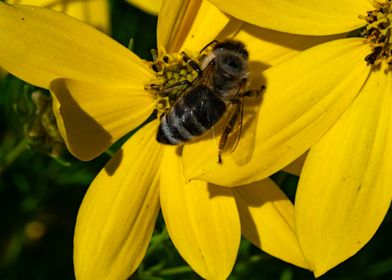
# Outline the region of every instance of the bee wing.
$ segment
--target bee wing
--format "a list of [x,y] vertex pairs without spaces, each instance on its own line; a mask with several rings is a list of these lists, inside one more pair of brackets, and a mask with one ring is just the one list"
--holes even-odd
[[[241,133],[235,132],[236,136],[231,137],[236,139],[235,149],[231,151],[231,157],[236,164],[241,166],[247,163],[251,159],[255,146],[255,139],[257,124],[257,106],[248,106],[248,103],[244,108],[242,112],[242,116],[241,127],[240,126]],[[245,98],[244,103],[255,102],[247,98]]]
[[254,119],[257,112],[255,106],[245,106],[245,102],[249,100],[245,98],[246,94],[246,82],[244,81],[239,87],[235,97],[236,102],[232,102],[228,107],[227,111],[227,115],[225,119],[226,127],[230,125],[230,121],[234,119],[235,120],[234,124],[231,124],[233,129],[230,133],[226,144],[223,153],[229,153],[234,162],[239,165],[242,165],[248,162],[252,156],[255,144],[255,135],[256,123]]
[[212,59],[202,71],[195,79],[192,83],[191,86],[196,86],[201,84],[205,85],[210,88],[213,88],[213,74],[215,67],[216,64],[215,59]]
[[244,103],[245,83],[242,81],[233,99],[228,101],[229,105],[228,103],[226,114],[225,125],[222,129],[229,129],[230,131],[227,139],[224,144],[222,152],[228,152],[233,153],[236,149],[239,143],[241,137],[242,131],[243,114],[244,108]]
[[[212,75],[215,65],[215,60],[213,59],[192,82],[181,90],[176,98],[176,100],[172,106],[173,107],[182,99],[183,95],[190,91],[191,89],[197,87],[197,86],[202,84],[207,86],[211,88],[213,84],[212,83]],[[181,86],[181,83],[177,85],[172,86],[172,87]],[[170,88],[164,90],[169,91],[170,91]]]

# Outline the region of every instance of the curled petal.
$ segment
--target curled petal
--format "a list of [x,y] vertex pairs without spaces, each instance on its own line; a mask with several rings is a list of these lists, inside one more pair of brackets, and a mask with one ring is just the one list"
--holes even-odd
[[157,35],[158,33],[158,49],[162,51],[173,52],[178,52],[181,50],[199,51],[207,44],[214,40],[222,30],[230,22],[230,17],[223,13],[208,1],[187,1],[175,0],[173,1],[164,1],[158,20]]
[[309,261],[316,276],[319,276],[356,253],[369,241],[380,225],[390,206],[392,191],[392,91],[391,74],[386,75],[382,70],[371,73],[364,87],[350,108],[341,118],[310,151],[301,175],[296,198],[296,226],[301,247],[305,256]]
[[[182,174],[181,161],[173,148],[167,148],[162,166],[161,185],[161,200],[162,210],[170,237],[181,255],[199,275],[207,279],[226,279],[230,273],[234,265],[240,241],[240,223],[237,209],[234,198],[230,189],[214,186],[201,181],[196,181],[186,184]],[[164,168],[170,166],[170,171]]]
[[86,194],[78,214],[74,242],[74,258],[76,278],[81,280],[88,279],[126,279],[136,270],[145,254],[155,223],[159,208],[159,172],[162,150],[162,146],[157,143],[154,137],[157,127],[155,122],[143,128],[129,140],[123,146],[93,181]]

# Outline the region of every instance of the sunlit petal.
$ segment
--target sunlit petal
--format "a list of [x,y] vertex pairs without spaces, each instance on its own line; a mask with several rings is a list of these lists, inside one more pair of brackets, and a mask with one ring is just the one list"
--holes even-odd
[[163,150],[161,145],[157,144],[154,137],[157,127],[155,122],[143,128],[122,147],[95,179],[87,192],[79,211],[76,227],[74,259],[76,276],[78,280],[89,279],[127,279],[139,265],[144,255],[151,236],[159,209],[159,169]]
[[310,263],[316,276],[321,275],[336,265],[353,255],[367,243],[380,225],[390,205],[392,190],[392,84],[391,74],[386,75],[382,70],[372,73],[363,89],[347,112],[342,117],[310,151],[301,175],[296,200],[296,224],[299,240],[304,254]]
[[66,14],[74,17],[85,22],[94,27],[106,33],[110,33],[109,3],[108,0],[84,0],[80,1],[58,0],[6,0],[5,2],[12,4],[16,4],[31,5],[43,7],[55,10]]
[[290,201],[274,182],[270,178],[265,180],[253,183],[252,184],[232,189],[236,199],[241,221],[242,235],[264,251],[278,258],[304,268],[309,268],[309,265],[304,258],[301,252],[295,232],[294,207]]
[[[201,179],[221,185],[228,186],[236,186],[260,180],[272,174],[286,166],[310,148],[341,115],[352,102],[369,74],[370,69],[362,59],[370,52],[368,45],[363,44],[362,39],[343,39],[320,45],[305,51],[291,59],[274,67],[269,68],[263,73],[266,81],[267,90],[260,100],[254,103],[255,110],[254,115],[248,114],[244,115],[244,120],[251,119],[257,123],[256,137],[244,127],[239,145],[233,153],[223,157],[223,164],[217,164],[217,148],[214,141],[201,141],[190,145],[186,145],[184,149],[184,171],[187,179]],[[237,154],[249,154],[251,148],[252,155],[246,164],[240,164],[232,159]]]
[[150,14],[153,15],[158,15],[159,12],[162,4],[163,0],[127,0],[127,2]]
[[143,89],[143,85],[98,84],[66,79],[57,79],[52,82],[50,86],[54,101],[54,112],[58,121],[58,126],[70,152],[80,159],[85,160],[89,160],[97,156],[104,151],[121,137],[135,128],[148,118],[152,112],[155,104],[153,96]]
[[226,0],[210,0],[220,9],[237,18],[256,25],[274,30],[297,34],[310,35],[325,35],[342,33],[357,29],[365,24],[365,21],[358,18],[358,15],[366,15],[366,11],[373,10],[370,0],[356,0],[354,5],[352,0],[330,0],[326,1],[314,0],[293,1],[291,0],[252,0],[248,1]]
[[204,278],[209,279],[226,279],[231,271],[235,261],[240,240],[240,223],[236,205],[230,189],[209,185],[201,181],[194,181],[186,185],[182,173],[181,162],[174,149],[168,147],[163,162],[161,180],[161,200],[162,210],[168,230],[172,240],[179,252],[192,268]]
[[230,20],[230,17],[223,13],[213,5],[206,1],[182,1],[176,0],[174,1],[164,1],[158,20],[158,49],[170,52],[178,52],[181,50],[188,50],[199,51],[207,44],[214,40]]
[[0,43],[0,65],[11,73],[27,82],[47,89],[51,80],[63,77],[93,82],[121,83],[122,84],[138,82],[148,80],[153,77],[148,68],[138,57],[116,42],[94,28],[83,23],[73,18],[57,12],[42,8],[29,6],[13,6],[0,2]]
[[276,65],[294,56],[300,52],[315,45],[343,37],[343,35],[323,36],[313,36],[295,35],[258,27],[250,24],[242,24],[238,31],[233,36],[233,38],[244,42],[249,52],[249,67],[251,75],[250,78],[256,79],[252,75],[260,73],[269,67]]

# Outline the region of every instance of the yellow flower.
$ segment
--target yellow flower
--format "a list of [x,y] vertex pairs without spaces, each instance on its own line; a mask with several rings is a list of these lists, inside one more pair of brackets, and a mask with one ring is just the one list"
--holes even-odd
[[[161,146],[155,139],[158,124],[156,120],[142,128],[128,140],[98,175],[88,190],[79,212],[75,236],[75,267],[77,278],[109,279],[126,278],[136,269],[143,257],[153,230],[156,217],[161,207],[170,236],[180,253],[196,272],[206,278],[226,278],[230,272],[236,256],[241,234],[265,251],[284,260],[302,267],[308,267],[299,248],[294,232],[294,208],[282,192],[268,179],[239,188],[224,188],[197,180],[187,183],[183,179],[181,158],[176,147]],[[18,77],[34,85],[51,89],[54,99],[54,110],[57,116],[59,128],[70,151],[79,159],[88,160],[97,156],[124,135],[141,124],[153,111],[156,105],[156,96],[143,88],[156,78],[154,73],[147,64],[131,52],[95,30],[69,17],[40,8],[0,4],[0,41],[8,43],[0,45],[0,65]],[[158,49],[161,54],[175,54],[181,51],[197,52],[213,39],[236,38],[246,43],[250,53],[250,68],[253,87],[261,82],[255,80],[264,69],[281,62],[308,47],[330,39],[326,37],[295,36],[258,28],[238,21],[221,12],[208,1],[165,1],[158,21]],[[202,150],[195,144],[185,145],[196,148],[195,154],[210,153],[216,163],[217,149],[212,140],[205,140],[213,152]],[[270,110],[281,112],[282,95],[276,99],[270,98],[262,101],[269,102]],[[248,144],[252,136],[251,130],[245,128],[240,144],[244,142]],[[267,117],[261,124],[270,123],[269,134],[276,130],[271,118]],[[245,125],[258,126],[247,113]],[[281,74],[269,74],[277,80]],[[234,175],[226,172],[226,178]],[[227,155],[224,165],[230,160]]]
[[[31,5],[49,8],[67,14],[83,21],[108,34],[110,34],[111,27],[110,23],[109,6],[108,0],[82,0],[78,1],[58,0],[8,0],[5,2],[12,4],[18,4]],[[0,80],[8,73],[4,69],[0,68]]]
[[6,0],[5,2],[12,4],[16,4],[31,5],[49,8],[66,14],[74,17],[83,21],[108,34],[109,34],[111,29],[110,25],[109,2],[108,0],[75,0],[71,1],[67,0]]
[[160,8],[162,4],[162,0],[127,0],[127,2],[152,15],[158,15]]
[[[277,124],[276,128],[283,136],[273,135],[283,141],[284,149],[294,158],[310,147],[309,142],[316,143],[309,153],[301,175],[295,202],[296,231],[302,251],[317,277],[354,254],[370,240],[380,225],[390,206],[392,190],[392,68],[392,39],[391,35],[392,1],[342,0],[319,1],[315,0],[297,1],[235,1],[211,0],[220,8],[236,17],[263,27],[288,33],[314,36],[337,34],[356,30],[357,37],[331,41],[305,51],[299,55],[265,72],[267,86],[266,101],[272,95],[282,95],[281,103],[283,107],[300,106],[298,115],[286,114],[284,109],[275,112],[269,111],[261,106],[259,121],[263,122],[263,116],[275,113],[280,119],[289,118],[293,124],[285,127]],[[222,184],[228,180],[221,178],[217,168],[207,167],[205,161],[210,155],[198,157],[199,165],[184,150],[185,170],[188,171],[186,161],[195,170],[186,175]],[[245,176],[251,181],[265,177],[273,171],[267,165],[272,162],[266,148],[259,147],[254,150],[258,160],[261,154],[265,154],[267,159],[251,170],[243,168],[237,171],[238,177],[233,181],[241,181]],[[259,129],[256,139],[268,143],[269,137]],[[275,82],[269,73],[280,72],[283,78]],[[279,159],[273,163],[275,169],[286,164]],[[202,162],[205,172],[197,170]],[[298,140],[286,140],[285,137]]]

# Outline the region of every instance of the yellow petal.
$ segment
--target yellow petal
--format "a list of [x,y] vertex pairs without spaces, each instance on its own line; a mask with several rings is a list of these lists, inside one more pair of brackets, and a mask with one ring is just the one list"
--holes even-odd
[[2,68],[0,66],[0,79],[4,78],[8,73],[6,72],[8,71],[6,71]]
[[127,0],[127,2],[152,15],[158,15],[159,12],[162,4],[163,0]]
[[181,255],[199,275],[207,279],[226,279],[230,273],[234,265],[240,241],[240,223],[236,205],[230,189],[209,185],[201,181],[194,181],[189,184],[185,184],[182,172],[180,159],[173,148],[167,148],[163,162],[161,180],[161,200],[162,210],[170,237]]
[[100,83],[124,83],[149,80],[153,77],[148,68],[141,59],[113,40],[95,29],[73,18],[54,11],[42,8],[29,6],[13,6],[0,2],[0,43],[0,65],[19,78],[34,85],[47,88],[51,80],[62,77]]
[[303,166],[307,156],[307,153],[305,153],[302,155],[297,159],[282,169],[284,171],[291,174],[295,175],[300,176]]
[[173,52],[178,52],[184,50],[200,51],[204,46],[214,40],[222,30],[230,21],[229,17],[207,1],[186,1],[177,0],[173,1],[164,1],[158,20],[157,34],[158,38],[158,49],[162,51]]
[[143,258],[151,236],[159,209],[159,171],[161,160],[162,146],[158,144],[155,139],[157,124],[153,122],[142,129],[129,140],[123,146],[98,175],[88,190],[79,211],[76,226],[74,244],[74,257],[76,278],[80,280],[87,279],[127,279],[136,269]]
[[296,226],[300,243],[304,254],[310,263],[316,276],[319,276],[351,256],[364,246],[376,232],[389,208],[392,194],[392,93],[391,73],[387,75],[380,70],[371,74],[363,89],[347,112],[341,118],[310,151],[302,172],[298,188],[296,200]]
[[264,251],[287,262],[291,263],[304,268],[309,268],[309,265],[302,254],[295,232],[294,207],[290,201],[274,182],[269,178],[264,180],[247,185],[232,189],[236,199],[241,221],[242,235]]
[[14,4],[32,5],[37,6],[43,7],[55,10],[66,14],[74,17],[85,22],[90,25],[106,33],[110,33],[109,5],[108,0],[87,0],[79,1],[59,0],[55,1],[51,0],[6,0],[7,3]]
[[135,128],[148,118],[148,116],[152,113],[155,103],[153,96],[143,89],[143,84],[128,85],[112,84],[96,84],[67,79],[57,79],[52,82],[50,86],[54,101],[53,106],[59,129],[66,143],[68,148],[73,155],[82,160],[89,160],[97,156],[104,151],[121,137]]
[[[297,158],[310,148],[341,115],[351,103],[366,79],[370,69],[363,60],[370,51],[368,46],[363,43],[362,39],[342,39],[316,46],[303,52],[291,59],[274,67],[269,68],[263,73],[265,78],[267,90],[259,100],[254,102],[254,115],[248,114],[244,115],[245,122],[249,119],[257,122],[256,136],[245,128],[238,146],[233,154],[223,157],[223,164],[217,164],[217,148],[213,141],[202,141],[185,146],[183,155],[184,161],[184,171],[187,179],[200,179],[224,186],[237,186],[263,179],[281,169]],[[240,164],[232,159],[237,154],[249,154],[251,152],[251,157],[246,164]]]
[[354,2],[351,0],[331,0],[327,1],[313,0],[294,1],[290,0],[283,0],[279,1],[273,0],[252,0],[248,1],[226,0],[210,0],[220,9],[237,18],[264,28],[290,33],[308,35],[325,35],[342,33],[354,30],[366,24],[366,22],[358,18],[359,15],[366,15],[366,12],[374,9],[369,0],[358,0]]
[[[254,75],[258,75],[269,67],[276,65],[296,55],[301,51],[314,46],[318,44],[341,38],[343,38],[344,34],[329,36],[308,36],[285,33],[259,27],[249,24],[244,24],[239,27],[237,31],[233,36],[234,39],[244,42],[249,52],[249,62],[250,78],[257,80],[259,77],[253,77]],[[251,87],[254,85],[251,82]]]

